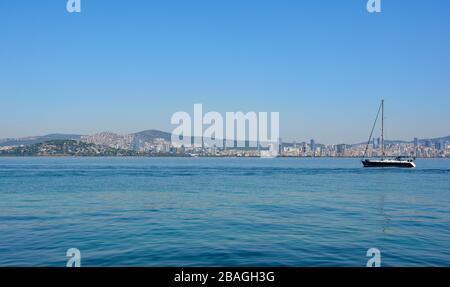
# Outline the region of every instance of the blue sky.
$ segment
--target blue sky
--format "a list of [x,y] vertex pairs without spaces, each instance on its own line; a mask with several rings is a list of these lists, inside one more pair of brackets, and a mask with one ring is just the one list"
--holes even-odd
[[387,137],[401,139],[442,136],[450,134],[450,5],[448,0],[382,0],[383,12],[377,15],[366,13],[366,0],[173,0],[163,1],[113,0],[82,0],[82,14],[70,14],[65,11],[66,0],[32,0],[24,1],[0,0],[0,138],[36,135],[56,132],[89,134],[104,131],[126,133],[149,129],[171,130],[170,117],[176,111],[193,112],[194,103],[203,103],[205,111],[280,111],[281,133],[283,140],[308,140],[312,138],[324,143],[355,142],[367,139],[381,97],[386,99]]

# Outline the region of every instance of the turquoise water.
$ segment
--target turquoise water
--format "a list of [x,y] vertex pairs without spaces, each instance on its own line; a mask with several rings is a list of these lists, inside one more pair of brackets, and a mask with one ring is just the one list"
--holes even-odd
[[357,159],[283,159],[143,158],[0,158],[0,266],[66,266],[66,249],[75,247],[81,250],[83,266],[366,266],[366,251],[373,247],[381,250],[383,266],[450,266],[450,160],[417,160],[418,169],[363,169]]

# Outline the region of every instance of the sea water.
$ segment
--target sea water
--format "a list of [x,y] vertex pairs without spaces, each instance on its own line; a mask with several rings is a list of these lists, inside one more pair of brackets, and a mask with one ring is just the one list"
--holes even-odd
[[382,266],[450,266],[450,160],[436,159],[417,160],[417,169],[363,169],[358,159],[329,159],[279,158],[275,159],[239,158],[35,158],[0,158],[0,266],[65,266],[67,261],[66,252],[70,247],[80,249],[82,266],[364,266],[369,258],[365,254],[369,248],[378,248],[381,253]]

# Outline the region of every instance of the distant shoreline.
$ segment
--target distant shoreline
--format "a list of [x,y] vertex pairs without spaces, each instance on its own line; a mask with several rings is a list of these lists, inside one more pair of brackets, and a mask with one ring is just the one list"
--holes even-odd
[[[206,156],[170,155],[163,155],[141,156],[137,155],[133,156],[115,156],[101,155],[97,156],[91,155],[82,156],[70,155],[26,155],[22,156],[14,155],[0,155],[0,158],[190,158],[194,159],[199,158],[215,158],[219,159],[228,158],[243,158],[241,159],[250,158],[262,158],[259,156]],[[303,157],[285,156],[274,157],[277,159],[362,159],[363,157],[340,156],[340,157],[325,156],[317,157],[307,156]],[[450,157],[416,157],[416,159],[450,159]],[[393,158],[396,156],[389,156],[386,158]],[[266,157],[261,159],[267,159]]]

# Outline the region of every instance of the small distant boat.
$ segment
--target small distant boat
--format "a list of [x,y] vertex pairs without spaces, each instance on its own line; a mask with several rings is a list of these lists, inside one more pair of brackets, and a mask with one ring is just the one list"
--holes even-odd
[[[393,158],[385,158],[384,139],[384,100],[382,100],[378,111],[377,116],[370,135],[365,151],[364,156],[365,159],[361,160],[364,167],[388,167],[409,168],[415,168],[416,166],[413,158],[400,156]],[[374,129],[380,113],[381,109],[382,118],[381,139],[381,144],[382,154],[381,158],[377,159],[371,159],[365,158],[371,141]]]

